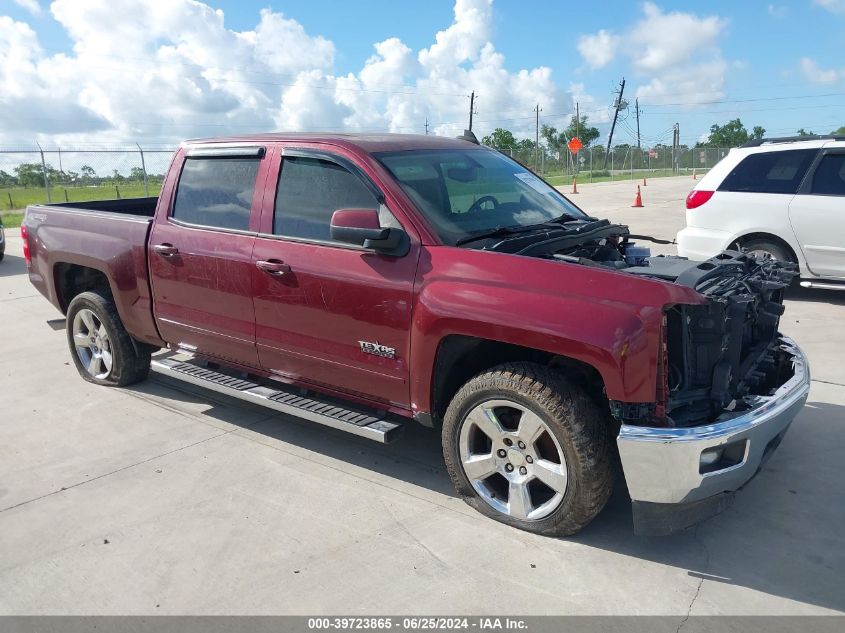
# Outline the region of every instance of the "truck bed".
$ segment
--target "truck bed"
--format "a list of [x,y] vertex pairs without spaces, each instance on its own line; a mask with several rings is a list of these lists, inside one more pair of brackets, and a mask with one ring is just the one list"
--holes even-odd
[[154,344],[160,344],[152,313],[147,256],[147,241],[157,201],[156,197],[97,201],[28,206],[24,222],[32,246],[30,278],[37,289],[64,313],[67,309],[68,297],[73,295],[72,288],[83,280],[89,285],[93,275],[99,274],[102,281],[108,284],[119,314],[128,332],[138,340]]
[[154,215],[158,199],[158,197],[147,197],[143,198],[135,198],[62,203],[47,205],[33,205],[33,207],[38,206],[47,206],[51,208],[72,209],[82,211],[104,212],[128,215],[134,215],[152,218]]

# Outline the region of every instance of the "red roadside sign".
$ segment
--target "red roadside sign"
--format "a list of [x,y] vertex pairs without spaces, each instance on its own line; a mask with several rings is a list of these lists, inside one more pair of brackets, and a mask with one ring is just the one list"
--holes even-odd
[[576,154],[579,150],[583,148],[583,144],[577,137],[573,137],[567,145],[568,148],[572,154]]

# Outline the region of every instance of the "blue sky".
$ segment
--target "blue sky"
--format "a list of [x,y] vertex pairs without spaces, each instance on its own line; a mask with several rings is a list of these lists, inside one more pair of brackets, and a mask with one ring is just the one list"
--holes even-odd
[[[14,115],[16,104],[57,101],[55,83],[26,92],[27,80],[12,67],[3,71],[19,89],[0,97],[9,101],[0,118],[0,140],[12,138],[11,127],[26,128],[29,136],[134,141],[141,134],[163,140],[189,135],[246,129],[253,121],[265,127],[386,129],[422,132],[425,118],[443,134],[461,126],[467,105],[461,93],[479,92],[477,124],[481,133],[501,125],[525,135],[531,132],[533,102],[541,101],[544,122],[557,126],[564,122],[576,99],[606,136],[611,91],[624,75],[629,100],[640,94],[641,126],[646,143],[671,140],[671,124],[679,122],[683,142],[693,143],[712,125],[740,116],[747,127],[762,125],[772,135],[792,134],[800,127],[825,134],[845,123],[845,80],[845,0],[798,0],[791,2],[606,2],[599,4],[504,0],[460,0],[459,6],[474,12],[460,20],[451,1],[207,0],[210,9],[224,12],[222,28],[210,10],[201,14],[210,26],[198,28],[195,6],[169,16],[145,36],[140,33],[164,6],[191,2],[179,0],[111,0],[111,17],[93,0],[61,0],[53,6],[43,0],[1,0],[0,13],[32,30],[41,52],[26,62],[41,76],[80,73],[77,88],[69,93],[76,106],[50,122],[47,106],[41,128],[30,112]],[[200,93],[193,112],[185,104],[141,97],[143,109],[133,110],[131,92],[138,84],[179,93],[186,82]],[[230,55],[246,75],[217,83],[213,76],[227,58],[227,46],[243,45],[243,33],[255,32],[262,19],[270,26],[253,50]],[[375,43],[399,39],[384,58],[385,64],[366,76]],[[432,50],[438,33],[446,32],[443,48],[422,69],[416,61],[422,51]],[[171,59],[172,47],[178,48],[179,77],[168,76],[162,58]],[[129,13],[137,28],[115,35],[113,26]],[[481,51],[489,41],[501,59],[480,63]],[[631,141],[633,109],[617,141]],[[263,75],[280,85],[254,92]],[[93,44],[98,28],[112,44]],[[520,74],[544,68],[551,72],[520,79]],[[0,47],[5,29],[21,29],[0,21]],[[262,9],[283,17],[273,25]],[[69,120],[76,117],[89,122],[75,128]],[[338,89],[345,77],[354,77],[352,85]],[[388,102],[391,92],[402,93],[399,102]],[[180,41],[175,32],[196,34]],[[127,74],[140,79],[124,86]],[[308,108],[307,118],[294,109]],[[232,40],[213,36],[214,29]],[[285,57],[285,64],[266,58]]]

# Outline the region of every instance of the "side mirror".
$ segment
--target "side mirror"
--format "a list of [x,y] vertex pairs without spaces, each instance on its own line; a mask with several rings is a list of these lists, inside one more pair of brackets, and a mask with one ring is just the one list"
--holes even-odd
[[384,228],[380,227],[378,211],[371,209],[341,209],[334,212],[331,219],[330,232],[332,239],[337,241],[361,246],[385,254],[399,256],[407,254],[408,240],[407,234],[401,229],[395,228]]

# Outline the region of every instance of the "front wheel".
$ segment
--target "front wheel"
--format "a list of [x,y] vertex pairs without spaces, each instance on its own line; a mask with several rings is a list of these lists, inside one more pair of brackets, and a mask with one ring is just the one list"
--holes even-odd
[[789,263],[796,263],[794,258],[788,250],[782,245],[772,240],[762,239],[753,239],[741,245],[745,252],[763,260],[776,260]]
[[587,395],[569,384],[561,375],[545,367],[529,363],[515,363],[496,367],[473,378],[458,391],[447,409],[443,427],[443,443],[446,466],[458,493],[466,503],[487,516],[520,529],[548,536],[574,535],[590,522],[604,506],[611,493],[613,480],[611,461],[609,422]]
[[70,303],[67,313],[67,335],[72,357],[79,373],[86,381],[109,386],[124,386],[146,379],[150,368],[150,351],[140,344],[135,345],[122,323],[112,300],[103,294],[91,291],[79,294]]

